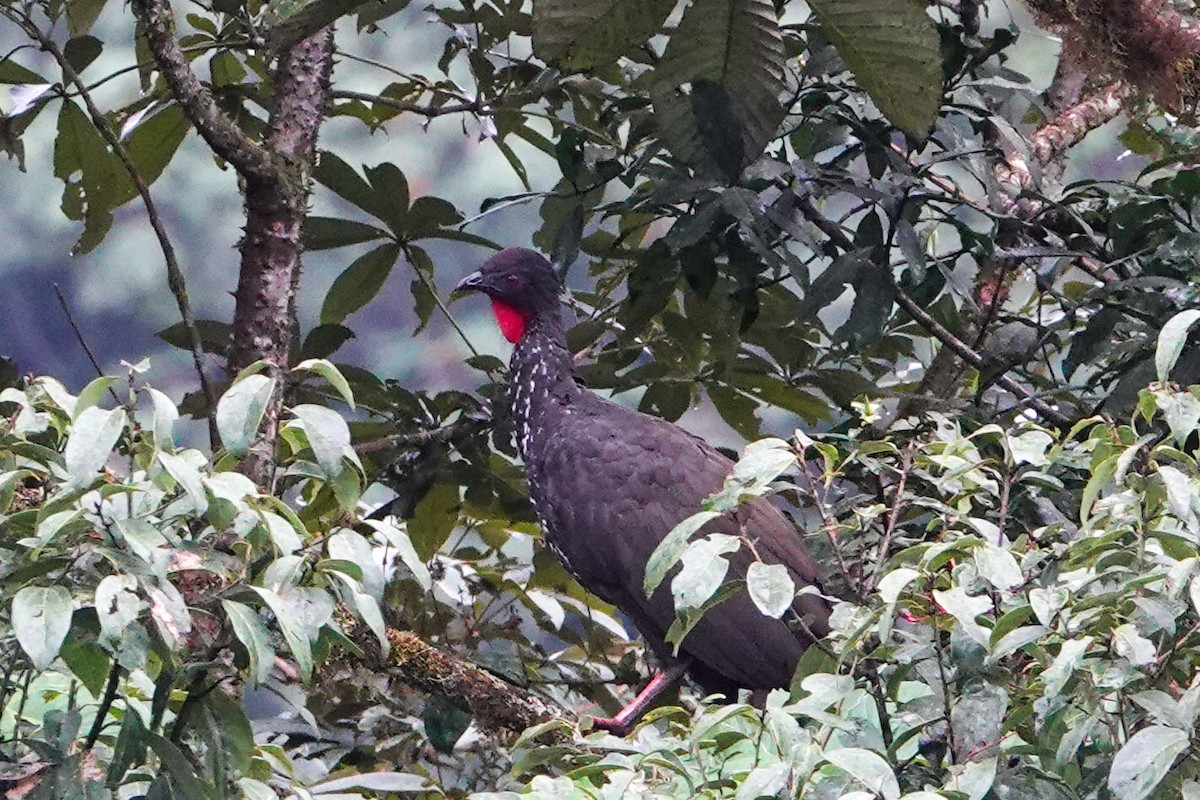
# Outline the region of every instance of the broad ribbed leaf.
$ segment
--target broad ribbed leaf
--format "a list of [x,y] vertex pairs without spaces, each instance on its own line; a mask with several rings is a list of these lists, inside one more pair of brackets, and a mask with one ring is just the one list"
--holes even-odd
[[809,4],[820,21],[829,40],[833,43],[860,85],[872,98],[886,117],[909,135],[922,138],[930,132],[941,102],[943,77],[941,68],[939,38],[922,2],[887,0],[810,0]]
[[301,422],[317,462],[328,478],[332,479],[341,473],[345,466],[343,459],[350,447],[351,437],[347,423],[336,411],[316,404],[303,404],[293,408],[293,413]]
[[78,489],[88,486],[104,466],[124,429],[126,418],[124,409],[105,410],[97,407],[90,407],[80,414],[73,427],[64,452],[65,465],[70,477],[71,485]]
[[1200,318],[1200,310],[1192,309],[1177,313],[1164,325],[1159,335],[1155,355],[1155,364],[1157,377],[1160,382],[1165,382],[1169,379],[1171,371],[1179,357],[1187,340],[1189,330]]
[[180,456],[165,452],[159,452],[157,456],[165,469],[187,494],[193,503],[195,514],[202,515],[207,511],[208,501],[198,468]]
[[252,374],[235,383],[218,401],[216,419],[221,439],[226,449],[235,456],[242,457],[248,453],[250,444],[257,432],[275,385],[275,379],[261,374]]
[[47,669],[56,656],[70,629],[72,614],[72,603],[69,591],[61,586],[27,586],[18,591],[13,599],[11,613],[12,627],[18,642],[30,659],[35,669],[40,671]]
[[790,606],[795,595],[795,586],[786,566],[782,564],[768,564],[756,561],[749,565],[746,578],[749,594],[754,603],[763,614],[775,618],[781,617]]
[[676,4],[675,0],[599,0],[582,4],[576,0],[536,0],[533,9],[533,46],[535,55],[546,61],[556,62],[570,70],[582,70],[608,64],[656,34]]
[[222,605],[229,619],[234,632],[247,650],[249,662],[249,675],[252,683],[257,684],[264,682],[269,678],[274,663],[275,651],[271,645],[268,631],[257,613],[250,607],[236,601],[222,600]]
[[1188,746],[1188,734],[1181,730],[1164,726],[1151,726],[1140,731],[1127,741],[1114,758],[1107,785],[1118,800],[1141,800],[1149,795],[1169,772],[1175,760]]
[[661,133],[671,151],[699,172],[731,181],[762,153],[785,114],[778,97],[784,89],[784,46],[774,8],[770,0],[697,0],[686,11],[654,73],[651,95]]

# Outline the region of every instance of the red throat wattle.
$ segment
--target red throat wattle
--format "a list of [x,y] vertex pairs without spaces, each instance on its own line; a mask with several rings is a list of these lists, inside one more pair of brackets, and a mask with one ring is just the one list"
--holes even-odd
[[527,318],[518,309],[492,297],[491,302],[495,318],[502,333],[509,342],[517,343],[525,331],[527,324]]

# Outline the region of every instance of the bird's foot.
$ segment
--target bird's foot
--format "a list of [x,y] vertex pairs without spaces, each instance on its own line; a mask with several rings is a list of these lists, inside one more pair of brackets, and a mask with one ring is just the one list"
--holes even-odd
[[632,731],[636,724],[636,719],[621,719],[621,715],[613,717],[592,717],[592,728],[606,731],[618,737],[625,737]]
[[665,670],[659,671],[634,699],[614,717],[593,717],[593,727],[607,731],[621,737],[628,735],[649,709],[656,698],[664,691],[680,679],[690,663],[686,660],[675,663]]

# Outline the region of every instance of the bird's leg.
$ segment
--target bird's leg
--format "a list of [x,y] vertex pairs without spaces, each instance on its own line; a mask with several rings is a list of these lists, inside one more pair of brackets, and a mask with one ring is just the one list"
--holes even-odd
[[597,717],[593,719],[593,727],[606,730],[618,736],[626,736],[658,696],[677,682],[687,670],[689,663],[686,659],[657,672],[648,684],[639,692],[635,698],[613,717]]

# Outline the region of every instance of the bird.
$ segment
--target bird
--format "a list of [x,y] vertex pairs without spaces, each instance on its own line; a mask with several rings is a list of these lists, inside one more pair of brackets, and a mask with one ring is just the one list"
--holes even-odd
[[[568,348],[561,309],[562,281],[548,260],[534,250],[512,247],[501,250],[455,286],[454,296],[475,292],[486,295],[503,336],[514,345],[509,366],[508,411],[528,480],[530,500],[546,545],[584,588],[614,606],[630,620],[655,656],[660,668],[642,691],[613,717],[596,717],[592,725],[620,736],[628,734],[661,693],[687,674],[708,694],[735,701],[741,688],[757,693],[789,686],[801,654],[829,631],[830,604],[821,591],[818,570],[797,528],[767,499],[752,498],[701,528],[697,535],[719,533],[742,537],[751,544],[730,554],[727,579],[741,583],[729,598],[708,610],[675,650],[665,637],[677,614],[667,580],[647,598],[643,585],[647,562],[663,538],[681,521],[700,510],[703,499],[720,490],[735,464],[719,451],[680,426],[617,404],[587,389],[576,374],[573,356]],[[755,605],[743,583],[755,555],[766,564],[784,564],[796,585],[817,587],[815,592],[798,592],[788,613],[779,618],[766,617]]]

